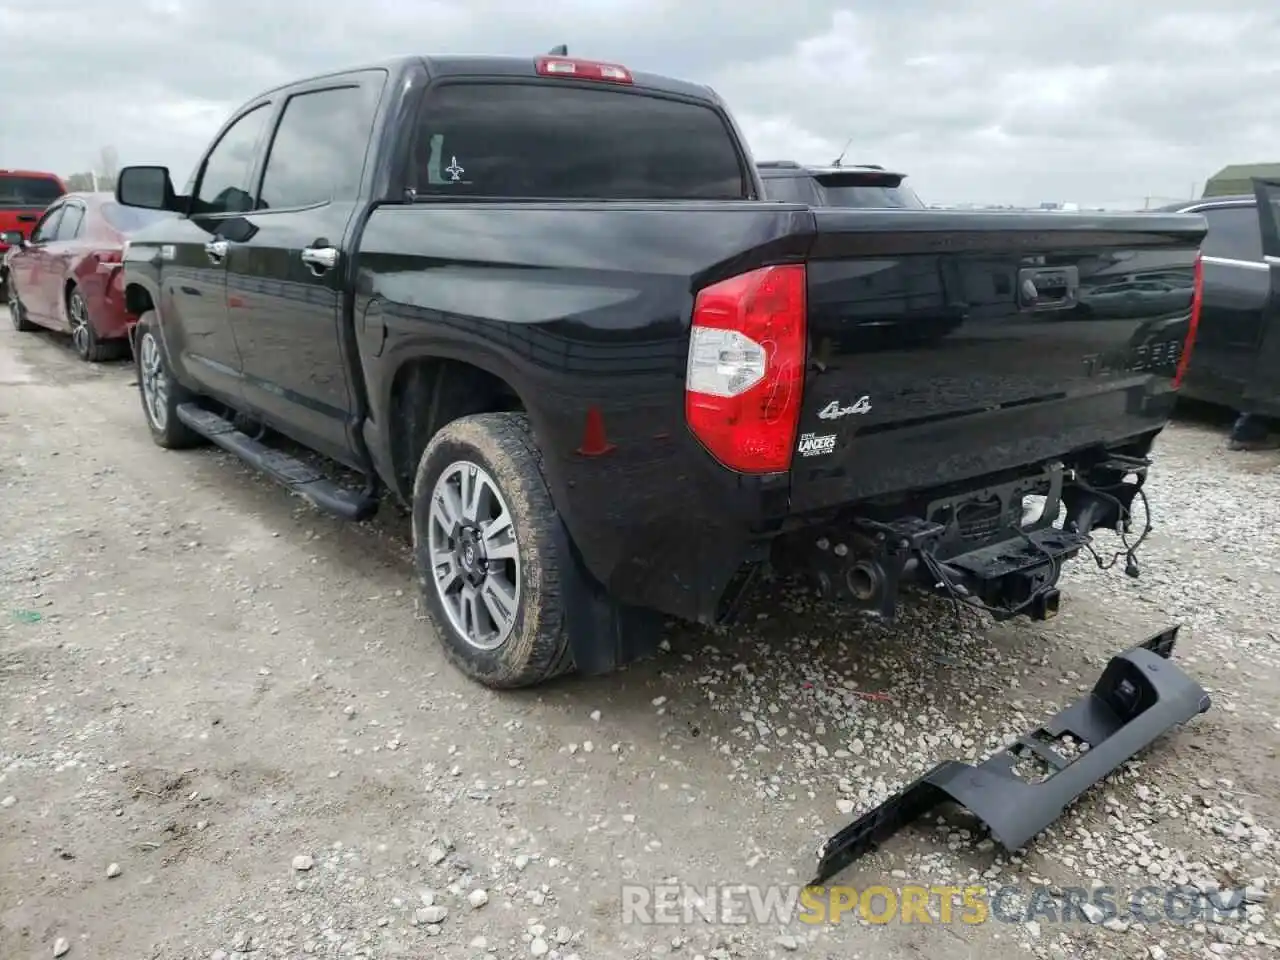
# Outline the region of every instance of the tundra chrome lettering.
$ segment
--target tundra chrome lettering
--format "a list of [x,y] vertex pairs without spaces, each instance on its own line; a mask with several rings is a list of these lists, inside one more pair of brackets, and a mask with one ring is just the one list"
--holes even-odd
[[1111,373],[1139,373],[1152,372],[1176,367],[1182,353],[1183,343],[1178,340],[1169,340],[1160,343],[1146,344],[1135,347],[1122,356],[1095,354],[1084,357],[1083,362],[1090,377]]

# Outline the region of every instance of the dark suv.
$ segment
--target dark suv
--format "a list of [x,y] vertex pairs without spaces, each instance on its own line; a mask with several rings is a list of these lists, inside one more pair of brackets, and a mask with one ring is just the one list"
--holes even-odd
[[806,166],[793,161],[763,161],[756,164],[764,184],[766,199],[802,203],[816,207],[873,208],[898,208],[921,209],[925,206],[912,189],[904,184],[905,174],[889,171],[877,165],[833,166]]

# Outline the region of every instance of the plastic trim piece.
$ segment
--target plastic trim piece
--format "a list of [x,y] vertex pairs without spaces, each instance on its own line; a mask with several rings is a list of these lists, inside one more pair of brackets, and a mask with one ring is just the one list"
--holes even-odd
[[[956,760],[945,761],[825,842],[819,854],[820,860],[813,885],[821,885],[913,821],[947,801],[963,805],[988,827],[993,838],[1008,850],[1018,850],[1058,818],[1075,799],[1165,733],[1209,709],[1211,700],[1204,689],[1170,661],[1179,626],[1174,626],[1111,659],[1090,693],[976,767]],[[1040,782],[1025,781],[1014,772],[1015,764],[1028,757],[1037,757],[1053,772]],[[1069,760],[1054,745],[1067,735],[1087,748]]]

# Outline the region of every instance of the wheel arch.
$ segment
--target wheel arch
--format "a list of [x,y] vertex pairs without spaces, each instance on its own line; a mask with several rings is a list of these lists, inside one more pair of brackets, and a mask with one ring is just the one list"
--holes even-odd
[[397,493],[406,501],[410,499],[418,462],[430,439],[445,425],[464,416],[483,413],[530,412],[522,394],[509,377],[482,362],[436,353],[413,353],[398,358],[387,381],[384,409],[386,413],[386,443],[392,482]]

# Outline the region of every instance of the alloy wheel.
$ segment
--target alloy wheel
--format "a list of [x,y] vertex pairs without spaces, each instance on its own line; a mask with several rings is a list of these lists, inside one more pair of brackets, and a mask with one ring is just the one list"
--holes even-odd
[[485,652],[500,647],[510,635],[517,617],[521,586],[521,568],[512,514],[495,481],[483,468],[467,460],[450,464],[441,474],[433,488],[428,520],[428,548],[433,584],[452,628],[470,645]]
[[169,385],[158,344],[153,334],[148,330],[142,336],[140,346],[140,381],[146,412],[153,426],[160,431],[164,431],[167,425]]

